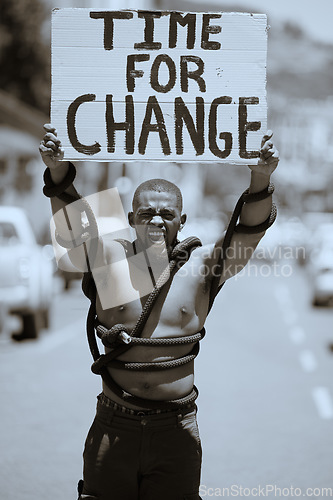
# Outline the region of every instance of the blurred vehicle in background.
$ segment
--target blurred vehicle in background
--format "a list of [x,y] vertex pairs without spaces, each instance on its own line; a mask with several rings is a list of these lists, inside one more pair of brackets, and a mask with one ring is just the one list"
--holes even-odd
[[312,248],[308,265],[309,274],[312,287],[312,302],[314,306],[323,305],[333,306],[333,224],[329,223],[321,223],[315,230],[312,237]]
[[6,304],[5,306],[4,302],[0,301],[0,333],[3,331],[6,323],[7,311]]
[[331,234],[333,238],[333,213],[325,212],[305,212],[302,216],[302,221],[306,227],[308,231],[309,235],[307,239],[306,246],[306,259],[308,263],[310,259],[312,252],[318,248],[323,240],[329,239]]
[[[83,273],[75,269],[70,262],[66,254],[61,260],[61,267],[58,267],[56,272],[58,276],[62,279],[63,283],[63,289],[67,291],[71,288],[72,282],[80,280],[82,280],[83,276]],[[65,263],[66,260],[66,265]]]
[[7,308],[9,313],[19,315],[22,319],[22,332],[13,334],[12,337],[16,340],[22,340],[26,338],[37,338],[40,329],[49,327],[49,314],[53,292],[53,265],[47,249],[37,244],[29,219],[22,208],[8,206],[0,206],[0,301]]

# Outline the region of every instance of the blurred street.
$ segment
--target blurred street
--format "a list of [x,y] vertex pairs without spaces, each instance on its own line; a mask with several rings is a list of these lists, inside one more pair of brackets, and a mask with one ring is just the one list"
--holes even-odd
[[[204,244],[218,240],[226,227],[238,198],[249,185],[251,173],[245,164],[225,164],[225,156],[219,155],[209,163],[194,144],[194,135],[205,148],[215,142],[218,151],[226,150],[232,123],[223,112],[217,113],[216,130],[201,127],[192,114],[177,115],[173,92],[187,104],[203,98],[200,80],[210,85],[215,71],[222,83],[214,86],[214,96],[252,102],[244,126],[247,153],[252,153],[252,132],[259,132],[257,111],[268,106],[267,127],[274,132],[273,142],[280,152],[280,164],[273,176],[278,217],[245,270],[224,286],[206,322],[206,332],[196,364],[196,385],[199,389],[198,418],[203,448],[203,466],[200,493],[201,498],[234,496],[282,498],[306,497],[333,498],[333,57],[333,1],[235,0],[89,0],[0,0],[0,390],[0,500],[77,500],[76,482],[82,477],[82,453],[86,436],[95,414],[96,397],[101,391],[101,378],[92,374],[85,325],[89,302],[81,291],[81,284],[66,265],[65,250],[55,244],[50,201],[43,193],[45,164],[39,151],[44,123],[52,122],[61,104],[63,131],[57,135],[63,145],[71,143],[76,153],[84,153],[76,163],[75,188],[85,197],[92,197],[100,234],[106,235],[131,208],[135,188],[148,178],[168,179],[181,189],[188,218],[182,237],[197,235]],[[82,8],[93,25],[102,29],[104,23],[91,15],[93,10],[181,11],[185,13],[212,13],[210,26],[194,24],[194,61],[187,58],[193,21],[175,20],[176,40],[174,48],[170,30],[164,41],[155,15],[143,36],[142,23],[134,39],[147,41],[148,59],[136,59],[137,64],[162,57],[157,46],[181,55],[181,75],[173,78],[168,64],[170,80],[165,86],[158,72],[153,86],[148,66],[138,64],[131,73],[123,48],[114,66],[90,55],[103,48],[102,33],[97,38],[86,26]],[[111,125],[112,100],[134,97],[135,110],[152,90],[175,110],[176,135],[184,129],[184,150],[172,163],[161,134],[165,128],[155,112],[146,114],[141,131],[131,125],[131,112],[118,115],[117,101],[115,129]],[[243,27],[228,29],[227,21],[219,31],[213,20],[226,14],[238,12],[268,15],[268,61],[252,67],[250,56],[261,57],[263,48],[253,51]],[[73,141],[69,136],[68,117],[81,97],[92,97],[104,107],[107,94],[107,113],[87,115]],[[133,128],[136,138],[146,137],[146,146],[152,149],[151,136],[157,137],[157,153],[134,162],[125,160],[119,137],[125,140]],[[73,30],[59,25],[59,47],[50,17],[63,8],[78,9]],[[222,36],[212,70],[208,70],[209,53],[204,36]],[[267,83],[267,96],[252,88],[260,73]],[[229,93],[228,63],[241,76]],[[241,128],[235,128],[231,146],[242,153]],[[98,139],[110,155],[104,163],[98,160]],[[184,162],[182,154],[195,147],[195,162]],[[113,156],[110,130],[117,131],[117,150]],[[107,191],[119,193],[119,206],[109,200]],[[128,87],[129,75],[136,82],[137,94]],[[85,211],[80,213],[82,229],[89,222]],[[148,28],[158,45],[148,43]],[[239,68],[236,55],[238,51],[244,52]],[[121,40],[117,20],[115,33],[112,37]],[[182,63],[198,64],[198,71]],[[245,77],[249,68],[253,69],[250,79]],[[60,263],[57,272],[54,250]]]
[[[250,275],[235,279],[226,284],[217,300],[206,324],[207,334],[201,345],[201,352],[196,362],[196,384],[199,388],[199,423],[204,452],[202,482],[203,488],[226,488],[236,484],[248,488],[267,485],[299,488],[332,487],[333,411],[333,353],[328,349],[333,340],[333,308],[312,308],[308,279],[302,268],[294,264],[290,278],[268,275],[270,267],[265,265],[255,278],[255,266]],[[50,330],[43,330],[38,340],[14,343],[4,334],[0,335],[1,415],[0,447],[2,451],[0,461],[1,495],[8,500],[43,500],[47,498],[76,499],[76,483],[81,477],[83,443],[95,412],[95,397],[100,391],[100,379],[90,372],[90,355],[85,336],[85,320],[88,304],[77,281],[65,294],[58,282],[53,304]]]

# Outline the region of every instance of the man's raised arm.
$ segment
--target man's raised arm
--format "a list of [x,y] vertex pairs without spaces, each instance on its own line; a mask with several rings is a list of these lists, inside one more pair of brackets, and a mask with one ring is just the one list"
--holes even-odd
[[[250,165],[251,173],[251,179],[249,188],[242,196],[237,204],[235,212],[237,216],[237,207],[240,211],[239,223],[236,224],[238,217],[234,219],[234,228],[228,235],[228,233],[215,245],[213,257],[208,264],[211,270],[215,270],[212,274],[216,277],[216,271],[217,269],[220,276],[219,285],[242,270],[250,259],[259,242],[265,233],[266,229],[271,225],[275,218],[275,206],[272,205],[272,193],[274,188],[270,181],[270,176],[277,167],[279,160],[279,153],[271,140],[273,133],[269,130],[263,137],[261,145],[260,156],[257,165]],[[223,265],[221,268],[222,256],[224,255]]]
[[[74,166],[69,162],[63,160],[64,153],[62,149],[61,142],[58,138],[55,128],[49,124],[44,125],[45,134],[42,140],[39,148],[44,164],[48,167],[44,174],[45,187],[44,188],[44,194],[50,198],[54,220],[56,228],[56,240],[63,247],[68,248],[68,254],[73,265],[78,269],[82,271],[90,270],[93,258],[95,268],[104,264],[102,242],[98,239],[97,228],[92,212],[90,217],[88,216],[89,225],[85,224],[82,219],[83,212],[90,212],[91,210],[88,204],[84,205],[84,199],[79,203],[80,198],[73,184],[76,172]],[[91,245],[93,240],[96,245]],[[92,253],[93,246],[95,247]]]

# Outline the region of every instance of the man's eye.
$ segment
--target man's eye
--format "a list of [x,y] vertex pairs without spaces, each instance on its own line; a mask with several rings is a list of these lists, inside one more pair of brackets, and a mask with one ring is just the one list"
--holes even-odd
[[172,213],[163,213],[162,216],[164,219],[171,220],[175,217],[174,216]]

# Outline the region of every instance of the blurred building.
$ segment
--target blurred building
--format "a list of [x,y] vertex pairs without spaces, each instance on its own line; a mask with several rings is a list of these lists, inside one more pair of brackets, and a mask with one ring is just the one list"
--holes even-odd
[[44,2],[52,8],[97,8],[113,10],[130,9],[147,9],[154,8],[154,0],[135,0],[137,1],[129,0],[44,0]]
[[43,180],[42,176],[43,168],[38,149],[42,132],[42,124],[48,121],[48,118],[41,113],[18,100],[4,91],[0,91],[0,204],[23,207],[27,212],[37,236],[41,237],[42,233],[50,218],[49,204],[42,193]]
[[333,212],[333,200],[331,194],[333,187],[333,97],[325,100],[297,99],[287,99],[281,96],[275,96],[271,98],[270,115],[270,123],[275,135],[275,139],[279,147],[281,155],[281,164],[276,175],[284,187],[289,198],[286,203],[300,211],[328,211]]

